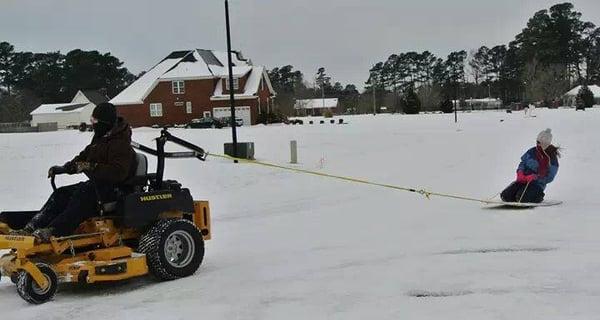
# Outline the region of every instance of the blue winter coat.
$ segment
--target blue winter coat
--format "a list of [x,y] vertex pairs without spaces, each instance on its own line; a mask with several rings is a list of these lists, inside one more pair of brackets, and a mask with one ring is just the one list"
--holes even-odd
[[[525,175],[538,174],[539,164],[536,155],[536,147],[533,147],[526,152],[521,158],[521,161],[518,167],[518,170],[522,170]],[[559,167],[558,159],[555,157],[550,159],[550,164],[546,176],[542,177],[538,177],[534,182],[544,190],[547,184],[553,181],[558,171]]]

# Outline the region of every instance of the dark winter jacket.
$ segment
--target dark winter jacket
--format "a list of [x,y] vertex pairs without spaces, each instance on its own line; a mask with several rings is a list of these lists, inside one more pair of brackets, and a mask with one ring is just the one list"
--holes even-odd
[[526,175],[534,174],[538,175],[537,179],[532,183],[536,183],[539,186],[544,190],[547,184],[553,181],[558,171],[559,167],[559,163],[557,158],[555,157],[550,158],[547,171],[545,175],[540,175],[540,164],[538,159],[536,147],[530,149],[521,157],[521,161],[517,169],[520,170]]
[[93,166],[91,170],[85,171],[85,173],[95,184],[110,185],[115,186],[121,184],[133,175],[136,166],[135,153],[131,145],[131,138],[132,132],[130,126],[120,117],[113,128],[105,135],[101,137],[94,137],[91,143],[78,155],[72,160],[65,164],[65,168],[72,173],[76,173],[76,162],[88,162]]

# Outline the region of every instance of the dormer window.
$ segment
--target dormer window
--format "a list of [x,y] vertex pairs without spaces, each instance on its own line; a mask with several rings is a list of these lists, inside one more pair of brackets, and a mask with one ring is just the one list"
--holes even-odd
[[[239,90],[239,78],[233,78],[233,82],[234,90],[235,91]],[[224,79],[225,83],[226,90],[229,91],[230,91],[230,84],[229,79]]]
[[172,90],[173,94],[184,94],[185,92],[185,82],[183,81],[172,81]]

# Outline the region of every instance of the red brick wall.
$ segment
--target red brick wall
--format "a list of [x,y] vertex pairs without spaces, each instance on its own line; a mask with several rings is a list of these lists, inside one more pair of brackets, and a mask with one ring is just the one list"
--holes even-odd
[[[201,118],[206,110],[212,112],[212,107],[229,107],[229,101],[211,101],[210,98],[213,95],[216,85],[223,85],[222,79],[209,79],[205,80],[191,80],[185,81],[185,94],[172,94],[172,81],[161,81],[144,100],[144,104],[117,106],[118,113],[128,121],[133,127],[158,125],[185,124],[196,118]],[[257,124],[258,108],[258,99],[247,99],[236,101],[236,106],[251,106],[251,114],[252,124]],[[150,117],[150,103],[162,103],[163,117]],[[266,101],[271,96],[266,85],[264,89],[259,91],[263,107],[263,112],[266,112]],[[244,90],[249,74],[240,79],[240,93]],[[192,102],[192,114],[186,113],[186,102]],[[174,105],[179,102],[184,104],[180,106]]]
[[[239,79],[239,89],[234,91],[234,93],[239,94],[244,92],[245,86],[249,77],[250,73],[249,71],[249,73]],[[228,94],[231,92],[228,90],[226,90],[226,80],[228,83],[229,79],[228,78],[223,81],[223,78],[220,82],[222,87],[223,94]]]
[[[260,105],[262,113],[266,113],[268,109],[271,112],[273,112],[274,106],[274,102],[272,96],[271,98],[271,93],[266,83],[262,77],[261,79],[261,85],[259,85],[259,90],[258,95],[260,99]],[[268,103],[268,107],[267,109],[267,105]],[[263,86],[264,83],[264,88]]]
[[[116,106],[120,115],[127,119],[132,126],[149,126],[155,124],[161,125],[174,124],[184,124],[195,118],[201,118],[204,111],[212,111],[212,107],[210,99],[213,93],[218,80],[214,79],[206,80],[191,80],[185,81],[185,94],[173,94],[171,81],[161,81],[144,100],[144,104],[138,105],[132,105]],[[151,103],[162,103],[163,117],[150,117],[150,109],[149,107]],[[186,113],[186,102],[192,102],[192,114]],[[176,106],[175,102],[182,102],[183,106]]]

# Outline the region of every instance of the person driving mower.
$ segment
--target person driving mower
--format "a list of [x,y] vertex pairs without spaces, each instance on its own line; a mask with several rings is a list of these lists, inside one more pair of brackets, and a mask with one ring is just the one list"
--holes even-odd
[[62,187],[53,192],[41,210],[20,230],[12,231],[16,235],[33,235],[40,243],[49,242],[51,236],[63,237],[72,234],[82,222],[98,214],[101,203],[116,201],[115,189],[135,173],[136,165],[136,155],[131,145],[131,128],[125,120],[117,115],[115,106],[109,103],[101,103],[93,111],[91,118],[94,133],[91,143],[79,154],[70,161],[61,166],[52,166],[48,172],[48,177],[60,174],[74,174],[83,173],[87,175],[89,180],[72,185]]

